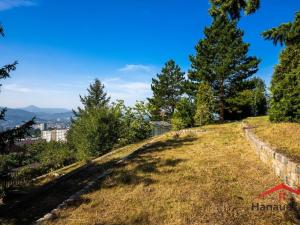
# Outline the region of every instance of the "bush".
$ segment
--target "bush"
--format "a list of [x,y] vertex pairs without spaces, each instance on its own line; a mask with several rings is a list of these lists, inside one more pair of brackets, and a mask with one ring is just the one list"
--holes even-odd
[[47,143],[44,143],[43,149],[38,153],[37,158],[38,162],[44,166],[47,167],[54,168],[58,168],[70,163],[70,162],[74,161],[74,158],[73,153],[69,148],[67,144],[59,142],[51,142]]

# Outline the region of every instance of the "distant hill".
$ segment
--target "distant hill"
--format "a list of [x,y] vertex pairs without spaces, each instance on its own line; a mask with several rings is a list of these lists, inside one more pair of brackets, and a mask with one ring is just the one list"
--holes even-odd
[[17,109],[7,108],[7,110],[5,116],[5,121],[0,121],[0,126],[3,127],[13,127],[31,119],[34,117],[36,118],[36,122],[69,122],[72,116],[73,116],[73,112],[70,110],[65,109],[61,108],[41,108],[34,106],[28,106],[28,107]]
[[49,114],[62,113],[66,113],[71,112],[70,110],[63,108],[42,108],[32,105],[22,108],[19,108],[19,109],[34,113],[45,113]]

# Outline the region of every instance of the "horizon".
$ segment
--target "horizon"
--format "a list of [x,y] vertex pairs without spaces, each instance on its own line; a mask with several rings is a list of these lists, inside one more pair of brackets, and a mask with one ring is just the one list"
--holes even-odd
[[[143,2],[134,0],[102,2],[91,0],[87,3],[66,1],[22,0],[0,1],[1,22],[5,30],[5,37],[0,39],[0,47],[3,51],[0,60],[1,65],[18,60],[17,70],[12,73],[10,78],[3,81],[0,96],[1,105],[11,108],[22,108],[30,105],[34,105],[42,108],[61,108],[72,109],[80,106],[79,95],[85,95],[89,85],[96,77],[104,83],[107,92],[113,101],[117,99],[124,99],[127,105],[132,105],[137,100],[144,100],[151,95],[151,78],[155,77],[161,68],[168,59],[174,59],[184,72],[188,71],[190,64],[188,57],[195,54],[194,47],[203,36],[204,27],[211,25],[211,19],[208,13],[209,5],[207,1],[199,1],[193,0],[159,1]],[[263,1],[261,7],[253,16],[243,16],[238,25],[244,32],[244,41],[250,44],[249,55],[256,56],[262,60],[257,76],[265,80],[268,87],[274,67],[278,62],[278,57],[281,47],[276,47],[269,41],[265,41],[260,35],[262,31],[277,26],[282,23],[292,21],[296,12],[300,10],[300,3],[293,0],[283,1],[275,0],[271,2]]]

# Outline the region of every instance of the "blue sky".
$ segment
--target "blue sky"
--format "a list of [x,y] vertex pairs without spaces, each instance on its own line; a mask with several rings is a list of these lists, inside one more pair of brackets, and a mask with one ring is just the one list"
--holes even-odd
[[[20,107],[32,104],[43,107],[57,107],[74,108],[79,105],[79,94],[84,95],[89,84],[94,78],[98,78],[105,84],[107,92],[114,99],[124,99],[127,104],[131,105],[137,100],[142,100],[151,95],[150,85],[152,79],[168,59],[173,58],[185,72],[190,68],[189,55],[194,54],[194,47],[199,39],[203,37],[203,29],[212,22],[208,12],[209,5],[208,0],[82,0],[75,1],[67,0],[0,0],[0,20],[5,29],[6,36],[0,40],[0,66],[18,59],[19,63],[16,71],[12,73],[12,77],[2,82],[0,97],[0,105],[10,107]],[[240,28],[245,31],[244,41],[251,43],[250,54],[259,57],[262,61],[257,75],[261,77],[269,84],[274,65],[278,62],[279,47],[274,47],[271,42],[265,41],[260,36],[261,32],[282,23],[293,20],[295,12],[300,10],[300,0],[261,0],[262,4],[260,9],[255,15],[243,17],[239,24]]]

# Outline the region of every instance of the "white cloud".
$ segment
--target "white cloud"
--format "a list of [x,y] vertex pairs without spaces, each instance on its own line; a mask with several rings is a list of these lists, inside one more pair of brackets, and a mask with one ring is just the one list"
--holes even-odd
[[112,100],[122,99],[125,101],[126,105],[134,105],[137,100],[141,101],[146,100],[147,97],[150,97],[151,93],[151,87],[150,83],[142,82],[134,82],[126,81],[119,79],[109,79],[111,80],[106,80],[103,82],[107,91],[108,95],[112,96]]
[[26,86],[15,83],[9,83],[11,84],[6,84],[2,86],[3,90],[3,91],[13,93],[29,93],[42,94],[59,93],[63,93],[67,91],[63,89],[60,90],[58,89],[48,88],[38,88],[35,86]]
[[17,84],[13,84],[15,83],[11,84],[8,84],[3,87],[3,89],[7,91],[18,92],[25,93],[32,92],[32,90],[26,87],[21,86]]
[[30,0],[0,0],[0,11],[8,10],[13,8],[25,6],[33,6],[37,4],[34,1]]
[[148,73],[153,71],[153,68],[150,66],[143,65],[139,64],[128,64],[126,65],[122,68],[119,69],[119,71],[124,72],[144,72]]

